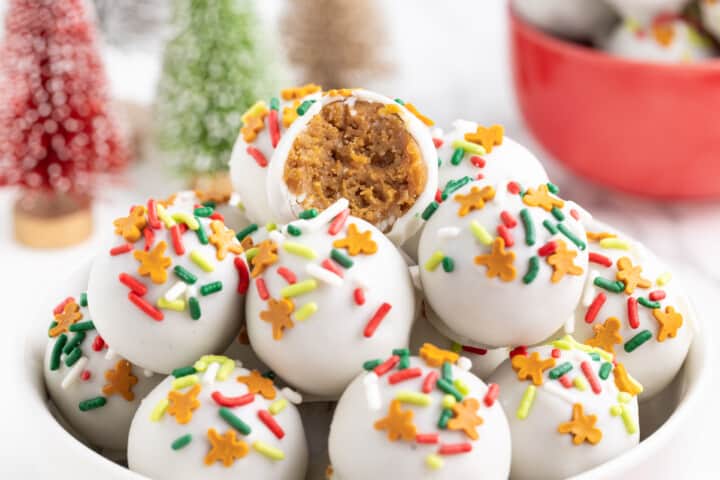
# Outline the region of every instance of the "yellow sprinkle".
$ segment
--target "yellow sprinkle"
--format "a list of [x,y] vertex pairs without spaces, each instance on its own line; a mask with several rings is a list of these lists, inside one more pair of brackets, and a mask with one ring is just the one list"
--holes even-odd
[[536,387],[533,385],[529,385],[526,389],[521,399],[519,407],[516,413],[517,418],[522,420],[526,419],[532,406],[536,393]]
[[199,360],[195,362],[193,366],[196,370],[200,372],[204,372],[210,364],[215,362],[223,364],[230,362],[234,364],[233,360],[228,357],[221,355],[203,355]]
[[262,115],[268,111],[268,108],[265,102],[261,100],[262,101],[258,101],[253,105],[242,115],[241,119],[245,124],[248,118],[257,116]]
[[453,341],[451,345],[451,351],[452,351],[459,354],[462,349],[462,345],[460,343]]
[[270,405],[268,409],[269,411],[272,415],[276,415],[285,409],[287,405],[287,400],[283,398],[282,398],[275,401]]
[[621,403],[627,403],[631,401],[632,397],[629,393],[625,392],[619,392],[618,395],[617,400]]
[[267,223],[265,226],[266,231],[268,232],[273,231],[277,229],[277,225],[274,223]]
[[430,396],[419,392],[407,391],[403,390],[396,393],[395,398],[396,399],[403,403],[408,403],[419,406],[428,406],[433,402]]
[[489,234],[487,230],[476,221],[473,219],[470,223],[470,229],[475,238],[481,243],[485,245],[490,245],[493,241],[493,237]]
[[219,381],[225,381],[229,376],[235,368],[235,361],[226,357],[222,363],[222,364],[216,375],[216,379]]
[[434,271],[439,265],[442,261],[444,257],[444,253],[438,250],[433,253],[425,264],[424,268],[428,271]]
[[301,244],[294,242],[283,242],[283,249],[289,253],[303,257],[311,260],[317,258],[317,253],[311,248]]
[[173,380],[171,384],[173,389],[176,390],[182,389],[199,383],[199,377],[195,374],[194,374],[181,377]]
[[659,286],[663,286],[669,283],[673,275],[669,272],[665,272],[659,276],[656,281],[657,285]]
[[185,308],[185,301],[181,299],[177,299],[173,301],[169,301],[163,297],[160,297],[157,301],[157,307],[164,309],[168,309],[176,311],[183,311]]
[[599,241],[601,248],[610,249],[629,250],[630,246],[629,242],[615,237],[610,238],[604,238]]
[[633,434],[637,432],[637,426],[633,420],[629,410],[626,405],[622,404],[620,408],[621,408],[621,417],[625,426],[626,430],[629,434]]
[[431,469],[436,470],[442,468],[444,464],[443,459],[439,455],[435,454],[429,454],[426,458],[426,465]]
[[456,404],[456,400],[454,396],[449,394],[443,396],[442,403],[443,408],[450,409]]
[[253,442],[252,447],[257,451],[263,455],[273,460],[281,460],[285,458],[283,451],[277,448],[273,447],[266,443],[258,440],[258,441]]
[[620,405],[614,405],[610,408],[610,412],[612,416],[616,417],[622,414],[622,410]]
[[160,420],[164,415],[169,404],[168,398],[162,398],[156,405],[151,412],[150,419],[151,421],[156,422]]
[[468,394],[470,390],[468,386],[461,379],[457,378],[458,379],[455,379],[453,383],[456,389],[464,396],[468,395]]
[[280,295],[284,298],[295,297],[307,293],[311,292],[317,288],[317,281],[314,279],[308,279],[300,282],[283,287],[280,291]]
[[249,262],[251,262],[255,256],[256,256],[259,251],[259,247],[254,247],[247,250],[246,250],[245,254],[248,261]]
[[318,308],[317,304],[314,302],[308,302],[298,309],[295,313],[295,319],[298,321],[303,321],[305,320],[316,312],[317,312]]
[[193,216],[186,212],[176,212],[172,214],[172,219],[178,222],[183,223],[191,230],[197,230],[199,227],[199,223]]
[[580,376],[576,376],[573,381],[573,386],[574,384],[575,388],[581,391],[585,391],[587,387],[587,386],[584,379]]
[[451,145],[453,149],[462,149],[466,152],[477,155],[484,155],[487,153],[484,147],[480,145],[461,139],[455,139]]
[[203,256],[199,250],[193,250],[190,254],[191,260],[197,265],[205,272],[210,272],[214,271],[215,267],[207,258]]
[[552,342],[553,346],[559,349],[566,350],[572,350],[572,346],[570,343],[563,339],[559,339]]
[[156,210],[158,218],[162,221],[167,229],[168,229],[176,225],[176,223],[167,212],[163,206],[159,204],[156,205]]

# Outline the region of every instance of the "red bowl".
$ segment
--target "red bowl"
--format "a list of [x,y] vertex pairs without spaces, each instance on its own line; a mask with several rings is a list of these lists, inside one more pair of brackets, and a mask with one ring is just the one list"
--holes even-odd
[[666,64],[634,61],[611,56],[599,51],[553,37],[538,30],[511,13],[511,44],[514,82],[519,105],[529,129],[550,154],[578,175],[608,186],[632,193],[667,199],[720,197],[720,60],[691,64]]

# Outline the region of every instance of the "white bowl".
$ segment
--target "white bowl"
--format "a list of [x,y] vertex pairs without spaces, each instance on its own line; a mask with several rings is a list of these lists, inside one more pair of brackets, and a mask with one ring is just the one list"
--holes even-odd
[[[704,333],[695,337],[684,365],[678,376],[666,390],[641,406],[641,431],[643,440],[640,445],[613,460],[573,478],[580,480],[638,478],[684,478],[688,460],[691,456],[697,442],[708,439],[697,439],[697,432],[702,431],[703,415],[708,399],[703,398],[712,377],[710,340],[706,331],[698,321],[697,329]],[[16,387],[17,398],[23,399],[23,411],[32,412],[32,417],[23,419],[34,440],[33,450],[40,461],[26,462],[28,471],[21,472],[24,478],[38,478],[42,475],[57,475],[64,472],[76,479],[109,479],[136,480],[145,478],[108,459],[84,445],[63,427],[52,413],[43,382],[43,357],[47,339],[46,322],[37,318],[26,342],[20,375],[21,381]]]

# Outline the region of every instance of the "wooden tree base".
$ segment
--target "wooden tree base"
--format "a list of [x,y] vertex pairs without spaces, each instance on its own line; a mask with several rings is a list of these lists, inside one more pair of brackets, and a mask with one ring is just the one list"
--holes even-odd
[[219,203],[223,203],[229,200],[233,190],[229,172],[218,172],[213,174],[204,174],[196,175],[192,181],[192,187],[196,192],[202,201],[213,201]]
[[22,244],[35,248],[61,248],[81,243],[91,235],[93,226],[91,202],[89,197],[81,197],[51,192],[34,192],[23,194],[14,204],[14,231],[16,240]]

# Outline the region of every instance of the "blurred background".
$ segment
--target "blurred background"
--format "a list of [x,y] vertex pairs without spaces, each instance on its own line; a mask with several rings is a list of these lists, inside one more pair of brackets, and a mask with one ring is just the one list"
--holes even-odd
[[[413,102],[439,126],[449,130],[452,120],[463,118],[485,124],[503,124],[507,133],[536,153],[563,194],[602,219],[640,239],[666,259],[687,282],[707,323],[713,324],[714,297],[720,284],[720,255],[716,246],[720,225],[720,160],[702,155],[675,157],[677,172],[668,167],[641,167],[661,160],[642,145],[667,143],[683,143],[659,129],[637,133],[620,124],[601,132],[609,146],[596,158],[556,158],[557,153],[568,151],[544,130],[567,131],[580,143],[594,142],[590,130],[579,136],[570,128],[575,112],[561,107],[562,99],[536,96],[556,79],[571,82],[566,72],[583,70],[592,75],[608,55],[582,46],[555,45],[565,36],[585,44],[604,45],[615,54],[641,59],[621,62],[617,89],[632,88],[633,71],[646,80],[642,57],[681,63],[702,77],[701,82],[720,81],[718,59],[690,64],[716,47],[713,39],[689,36],[689,44],[672,58],[656,58],[654,50],[636,52],[635,40],[678,38],[685,34],[677,24],[669,35],[666,23],[654,23],[647,32],[628,20],[612,24],[633,28],[629,46],[614,47],[591,33],[585,38],[562,28],[567,19],[539,12],[539,28],[552,31],[553,21],[561,22],[555,39],[541,40],[524,32],[526,72],[540,77],[536,85],[531,77],[513,78],[511,35],[519,35],[512,25],[507,0],[455,0],[451,3],[428,0],[359,1],[349,0],[81,0],[88,29],[98,35],[91,42],[84,33],[58,31],[71,50],[87,56],[77,84],[87,93],[76,107],[82,117],[89,109],[99,117],[118,120],[101,125],[108,148],[81,159],[78,170],[103,173],[99,178],[64,171],[24,177],[34,167],[11,153],[19,138],[0,137],[0,239],[0,264],[8,274],[0,276],[0,290],[9,307],[4,312],[9,319],[19,319],[44,287],[58,281],[72,266],[104,243],[104,232],[85,223],[78,238],[52,238],[72,245],[60,249],[34,248],[16,239],[16,220],[20,219],[32,238],[39,218],[55,218],[84,209],[97,226],[122,214],[133,199],[167,195],[224,170],[239,127],[241,114],[259,98],[270,98],[279,88],[313,81],[326,88],[360,86]],[[580,162],[622,178],[623,173],[602,159],[612,157],[613,142],[622,145],[635,144],[634,169],[651,185],[656,177],[665,189],[660,195],[627,193],[577,166]],[[29,57],[44,46],[40,27],[20,14],[0,23],[6,62],[9,55]],[[688,128],[676,135],[705,133],[720,142],[719,122],[712,120],[720,105],[720,82],[710,91],[682,91],[683,102],[690,98],[705,115],[678,119]],[[19,68],[29,82],[0,76],[0,115],[32,93],[32,74]],[[673,177],[683,170],[682,163],[699,163],[696,171],[708,170],[703,182],[707,195],[668,194],[666,186],[674,181],[684,193],[694,185]],[[593,108],[604,108],[591,98],[606,91],[596,85],[587,90],[567,89],[568,103],[594,117]],[[0,18],[5,18],[10,5],[29,11],[45,0],[0,0]],[[554,70],[551,62],[566,65],[568,59],[587,61],[588,66]],[[4,336],[6,354],[23,348],[17,337]],[[658,114],[644,112],[629,98],[624,108],[648,119]],[[47,188],[63,197],[42,200],[34,191]],[[537,101],[555,102],[539,121]],[[75,9],[63,10],[57,0],[58,15],[78,15]],[[709,463],[697,465],[698,472],[712,471]],[[659,67],[661,76],[679,65]],[[635,87],[641,92],[653,81]],[[516,84],[526,91],[516,96]],[[35,98],[38,103],[55,101]]]

